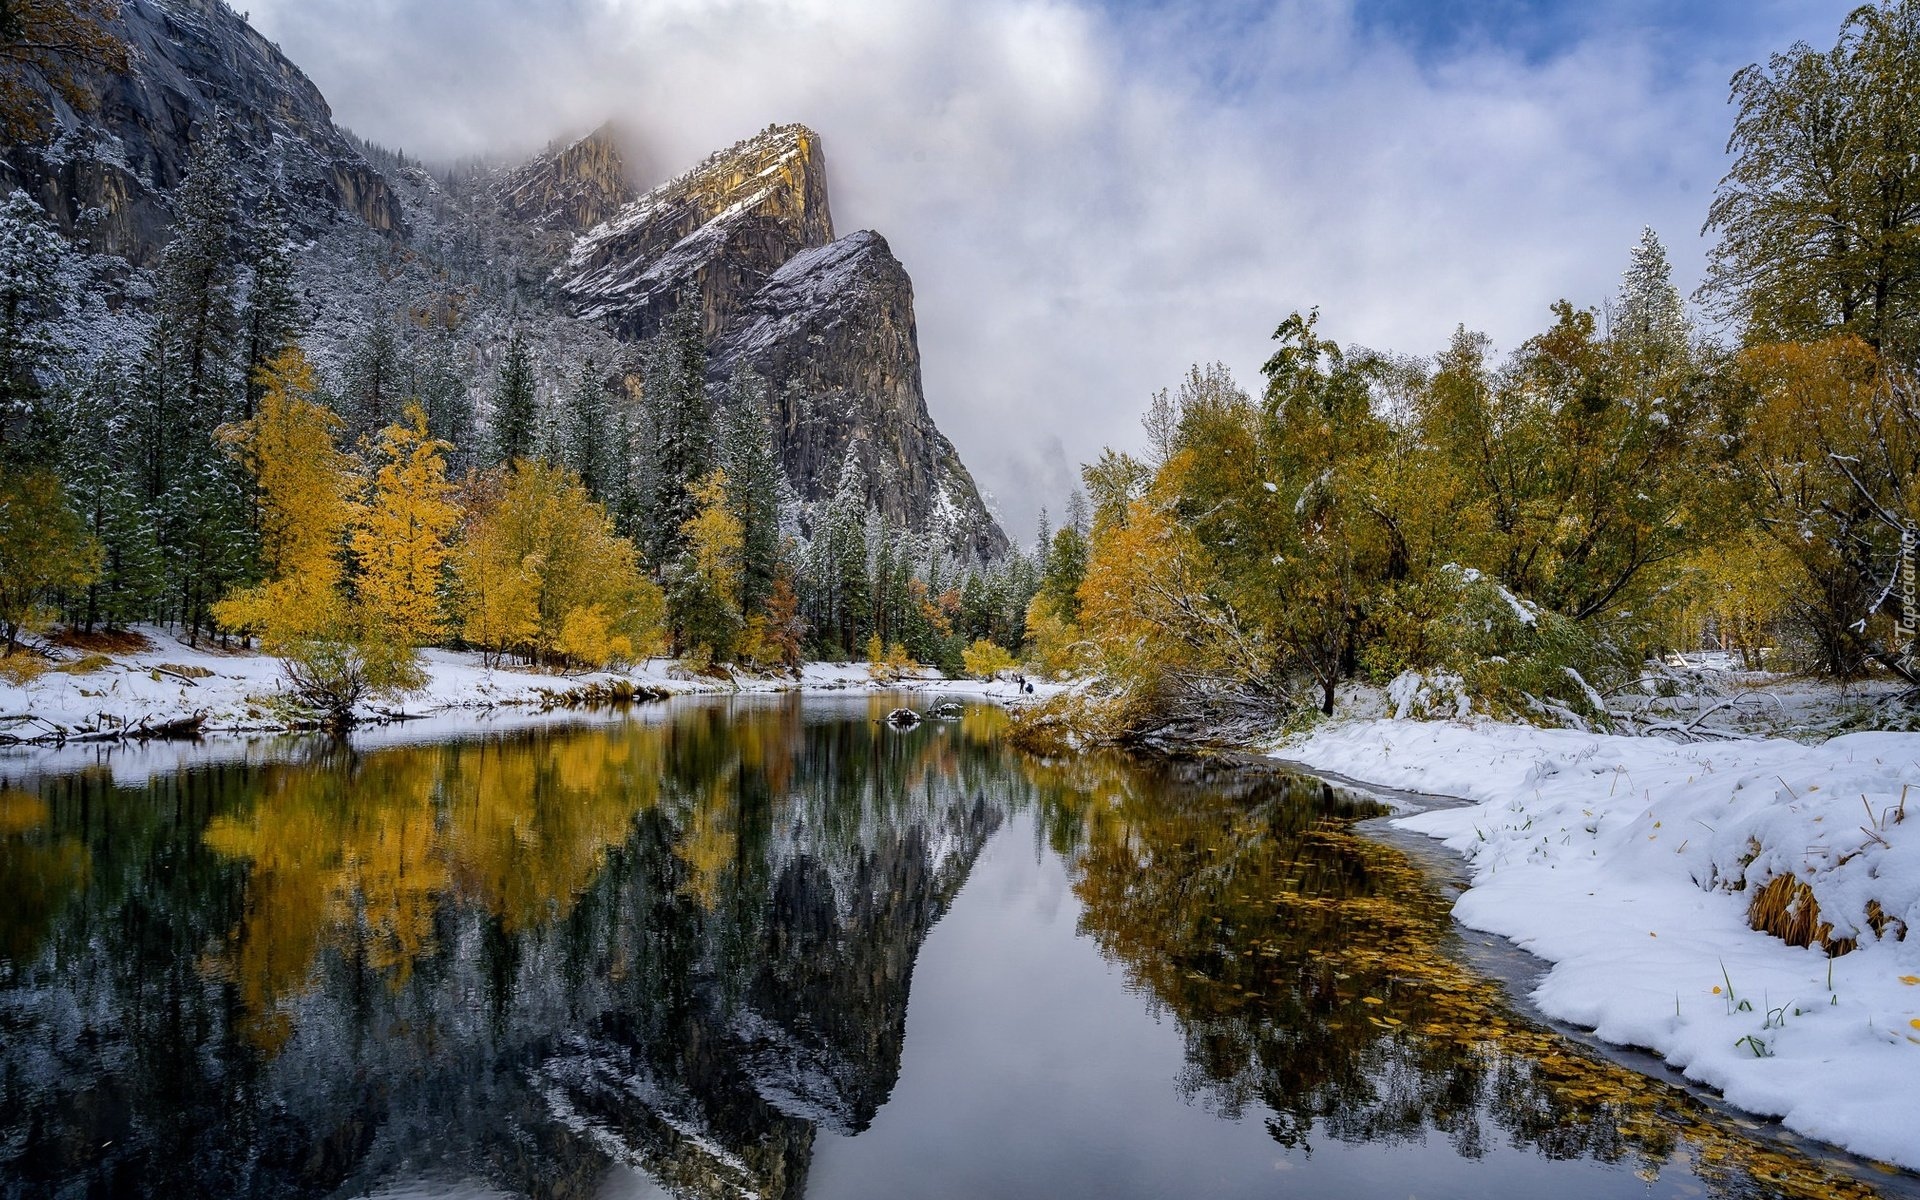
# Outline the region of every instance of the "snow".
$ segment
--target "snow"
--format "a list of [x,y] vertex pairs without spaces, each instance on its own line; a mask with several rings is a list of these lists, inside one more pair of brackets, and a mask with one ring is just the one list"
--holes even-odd
[[[1868,899],[1910,930],[1920,925],[1920,733],[1854,733],[1811,746],[1780,738],[1697,744],[1470,721],[1370,719],[1326,725],[1271,748],[1278,756],[1373,784],[1471,801],[1395,819],[1400,826],[1440,839],[1469,860],[1472,883],[1454,909],[1463,925],[1506,937],[1551,964],[1531,997],[1547,1016],[1585,1026],[1606,1042],[1649,1048],[1741,1109],[1781,1118],[1790,1129],[1899,1166],[1920,1170],[1920,1088],[1920,936],[1876,938],[1865,920]],[[1830,960],[1819,947],[1797,948],[1747,925],[1748,901],[1768,880],[1790,872],[1809,885],[1836,936],[1858,936],[1860,948]]]
[[[276,731],[286,726],[281,704],[292,699],[280,660],[253,651],[225,651],[213,646],[192,647],[166,630],[148,626],[138,630],[150,643],[144,650],[114,655],[111,664],[80,675],[49,671],[23,685],[0,680],[0,736],[23,740],[54,734],[83,735],[147,723],[152,726],[202,713],[208,732]],[[671,659],[655,658],[629,668],[562,675],[507,666],[488,668],[477,653],[431,649],[420,652],[429,681],[418,693],[363,708],[361,716],[378,720],[389,713],[482,715],[498,708],[541,709],[570,692],[623,683],[667,694],[868,691],[908,692],[1012,700],[1022,694],[1014,682],[950,679],[928,669],[894,680],[875,680],[866,663],[807,663],[796,677],[740,673],[722,678],[688,676]]]

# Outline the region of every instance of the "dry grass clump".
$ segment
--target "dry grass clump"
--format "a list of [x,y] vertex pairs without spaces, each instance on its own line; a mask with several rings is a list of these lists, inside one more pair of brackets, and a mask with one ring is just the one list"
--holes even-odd
[[1790,873],[1774,877],[1756,892],[1749,906],[1750,928],[1770,934],[1793,946],[1806,947],[1817,942],[1833,956],[1851,951],[1855,944],[1851,939],[1832,940],[1832,923],[1822,920],[1816,898],[1810,886]]
[[112,666],[115,660],[107,655],[99,653],[86,653],[79,659],[58,664],[51,669],[57,672],[72,675],[88,674]]
[[[1755,894],[1749,908],[1749,927],[1772,935],[1793,946],[1809,946],[1817,943],[1831,956],[1843,955],[1855,949],[1857,944],[1853,938],[1833,938],[1833,924],[1821,918],[1818,902],[1810,886],[1792,874],[1774,877]],[[1866,922],[1876,937],[1904,941],[1907,931],[1905,923],[1886,914],[1877,900],[1866,904]]]
[[44,656],[28,651],[19,651],[0,656],[0,680],[15,686],[24,686],[48,671],[53,666]]

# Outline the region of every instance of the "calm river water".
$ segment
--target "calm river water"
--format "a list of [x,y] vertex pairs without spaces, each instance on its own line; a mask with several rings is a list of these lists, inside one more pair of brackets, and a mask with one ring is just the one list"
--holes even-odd
[[0,1197],[878,1197],[1623,1197],[1913,1194],[1913,1181],[1799,1149],[1588,1052],[1517,1014],[1464,963],[1442,897],[1409,859],[1351,829],[1371,806],[1313,780],[1098,755],[1050,763],[1005,748],[996,708],[898,733],[877,723],[896,699],[675,702],[570,725],[448,735],[376,733],[348,748],[309,739],[0,757]]

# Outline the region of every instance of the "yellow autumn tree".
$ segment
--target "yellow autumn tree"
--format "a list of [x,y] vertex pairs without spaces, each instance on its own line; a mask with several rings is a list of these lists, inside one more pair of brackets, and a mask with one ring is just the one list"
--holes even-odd
[[718,660],[732,660],[736,655],[744,624],[740,603],[745,528],[727,503],[728,477],[717,469],[687,488],[693,514],[680,527],[687,548],[670,575],[671,622],[683,653],[704,654]]
[[729,509],[726,492],[728,479],[724,471],[716,470],[704,479],[690,486],[689,491],[695,506],[695,514],[682,525],[694,569],[707,579],[718,594],[737,607],[739,603],[744,535],[742,521]]
[[299,347],[288,347],[261,369],[262,398],[253,418],[221,428],[220,439],[253,476],[258,494],[263,557],[269,577],[264,583],[236,590],[213,607],[216,619],[229,628],[258,635],[263,649],[279,655],[294,689],[338,727],[351,722],[355,707],[370,696],[418,687],[425,680],[409,648],[347,598],[343,585],[346,533],[361,511],[352,498],[357,486],[350,460],[334,445],[339,419],[314,399],[313,368]]
[[379,622],[395,639],[410,645],[427,644],[444,631],[445,619],[441,596],[445,564],[449,553],[447,541],[459,518],[446,477],[445,443],[427,436],[425,413],[418,404],[409,404],[404,419],[382,430],[375,444],[379,465],[349,542],[359,570],[355,588],[367,619]]
[[1846,678],[1864,673],[1870,660],[1896,666],[1890,644],[1892,610],[1900,605],[1899,588],[1888,587],[1888,567],[1901,554],[1901,542],[1920,522],[1920,408],[1913,383],[1888,370],[1866,342],[1848,335],[1813,343],[1757,346],[1741,355],[1740,375],[1757,399],[1746,421],[1740,463],[1754,518],[1761,532],[1805,574],[1783,612],[1805,661],[1824,673]]
[[461,636],[493,662],[510,653],[550,666],[599,657],[628,657],[651,652],[661,639],[665,605],[659,589],[641,575],[633,543],[615,534],[608,516],[565,467],[525,460],[493,477],[469,495],[466,538],[453,557]]
[[51,620],[52,612],[42,607],[42,599],[58,590],[84,587],[100,576],[104,550],[69,504],[57,475],[43,468],[17,470],[0,468],[0,654],[12,653],[21,632]]
[[214,615],[225,627],[258,634],[265,649],[279,654],[296,642],[337,631],[344,621],[341,550],[345,532],[355,515],[351,462],[335,445],[340,419],[314,399],[315,380],[311,364],[299,347],[289,347],[270,361],[260,375],[264,392],[252,419],[221,428],[220,439],[254,478],[258,499],[258,520],[267,582],[232,593],[214,606]]

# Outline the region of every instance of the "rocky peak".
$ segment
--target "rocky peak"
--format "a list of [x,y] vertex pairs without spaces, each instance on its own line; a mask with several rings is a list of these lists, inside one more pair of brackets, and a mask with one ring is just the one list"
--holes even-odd
[[571,144],[553,147],[510,172],[498,190],[501,207],[522,221],[537,228],[578,233],[603,223],[636,197],[614,125],[609,123]]
[[775,126],[712,156],[692,170],[642,196],[578,240],[555,276],[566,303],[580,317],[602,321],[622,337],[649,337],[688,291],[701,303],[707,337],[715,338],[764,281],[796,254],[834,240],[820,137],[803,125]]
[[92,112],[75,113],[39,80],[30,79],[55,110],[60,136],[46,147],[7,146],[0,173],[6,183],[26,187],[68,234],[84,237],[94,249],[143,264],[164,241],[171,216],[166,195],[186,173],[193,141],[223,119],[247,179],[277,179],[302,226],[316,230],[344,216],[398,238],[406,232],[400,205],[387,183],[332,120],[331,110],[316,86],[273,45],[221,0],[123,0],[111,28],[130,47],[128,72],[82,74],[78,80],[90,95]]
[[881,234],[864,230],[794,256],[768,279],[710,349],[710,383],[718,390],[736,371],[751,370],[773,383],[777,442],[788,477],[801,497],[830,496],[847,455],[857,457],[868,480],[868,500],[897,526],[933,536],[956,554],[994,560],[1009,551],[1005,535],[991,517],[953,444],[937,429],[923,394],[911,279]]

